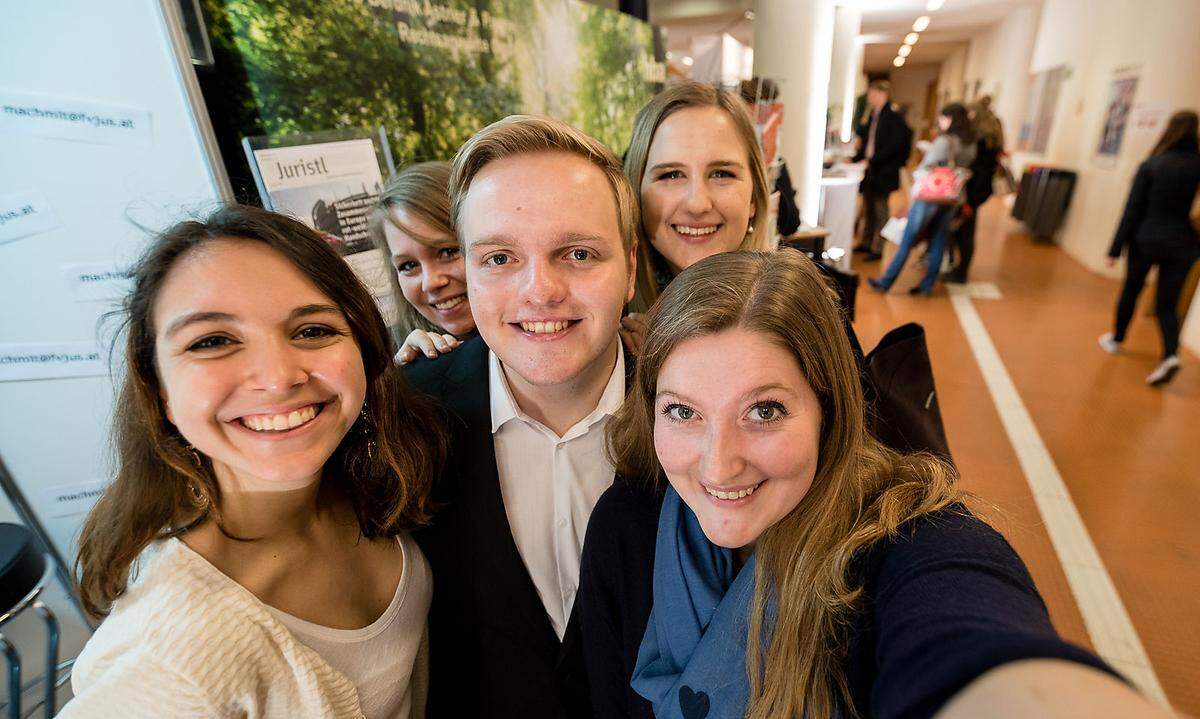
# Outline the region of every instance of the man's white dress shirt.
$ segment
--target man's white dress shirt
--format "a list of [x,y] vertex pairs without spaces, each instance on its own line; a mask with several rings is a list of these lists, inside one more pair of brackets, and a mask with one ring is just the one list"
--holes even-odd
[[489,388],[492,429],[497,467],[507,518],[516,546],[527,568],[558,637],[563,638],[578,587],[581,551],[588,519],[601,494],[613,483],[614,469],[605,452],[605,426],[623,402],[625,390],[625,367],[623,355],[618,345],[615,366],[596,408],[561,436],[519,410],[497,356],[489,350]]

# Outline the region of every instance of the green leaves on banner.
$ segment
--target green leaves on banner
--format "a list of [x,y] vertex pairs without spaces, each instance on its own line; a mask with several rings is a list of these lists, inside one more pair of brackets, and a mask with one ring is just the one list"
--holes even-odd
[[654,56],[662,51],[652,27],[626,15],[573,0],[204,0],[226,113],[241,135],[283,135],[319,130],[384,126],[398,166],[422,159],[449,159],[465,140],[486,124],[513,113],[549,114],[575,124],[621,153],[627,145],[635,112],[660,87],[664,67]]

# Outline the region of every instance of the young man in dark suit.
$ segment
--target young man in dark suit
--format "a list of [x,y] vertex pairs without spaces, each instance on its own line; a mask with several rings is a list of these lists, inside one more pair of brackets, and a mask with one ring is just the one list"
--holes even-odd
[[879,234],[888,218],[888,196],[899,187],[899,172],[906,162],[911,149],[912,132],[900,114],[893,109],[890,100],[890,84],[885,80],[875,80],[868,85],[867,100],[871,115],[856,129],[859,142],[855,162],[866,161],[866,171],[860,187],[864,204],[863,238],[854,251],[865,253],[867,261],[881,258],[883,237]]
[[614,477],[605,449],[604,428],[624,400],[627,371],[633,368],[623,355],[618,330],[624,306],[632,298],[638,218],[637,198],[616,157],[600,143],[568,125],[548,118],[513,116],[485,128],[465,144],[455,158],[450,186],[453,219],[465,260],[468,296],[480,335],[440,358],[407,366],[412,384],[441,400],[447,411],[451,440],[451,468],[434,483],[435,517],[418,538],[434,573],[434,596],[430,616],[430,717],[570,717],[591,716],[574,602],[583,537],[592,508]]

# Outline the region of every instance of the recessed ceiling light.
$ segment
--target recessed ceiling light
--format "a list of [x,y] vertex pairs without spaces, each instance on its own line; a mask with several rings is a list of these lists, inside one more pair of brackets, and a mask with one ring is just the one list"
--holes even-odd
[[923,32],[929,27],[930,21],[930,16],[924,15],[917,18],[912,27],[913,31],[918,32]]
[[903,58],[907,58],[910,54],[912,50],[912,47],[908,45],[901,45],[898,50],[898,56]]
[[916,44],[919,38],[919,34],[915,32],[910,32],[905,36],[904,40],[904,44],[912,46]]
[[755,20],[755,12],[752,10],[747,10],[744,14],[744,19],[751,21]]
[[926,6],[927,11],[934,12],[940,9],[944,4],[946,0],[929,0]]
[[684,56],[681,60],[682,64],[686,66],[691,67],[694,63],[693,57],[688,56]]
[[903,66],[906,61],[904,57],[897,56],[893,61],[893,65],[898,68]]
[[672,59],[673,55],[673,53],[667,50],[666,55],[666,59],[668,60]]

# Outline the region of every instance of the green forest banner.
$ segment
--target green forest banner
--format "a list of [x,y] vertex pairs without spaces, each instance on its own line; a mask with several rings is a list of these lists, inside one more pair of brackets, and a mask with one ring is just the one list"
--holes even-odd
[[220,122],[242,136],[275,136],[342,128],[385,128],[397,166],[420,160],[449,159],[464,141],[484,125],[512,113],[548,114],[578,126],[621,153],[627,145],[635,111],[659,89],[664,79],[663,45],[654,28],[627,15],[574,0],[203,0],[216,61]]

